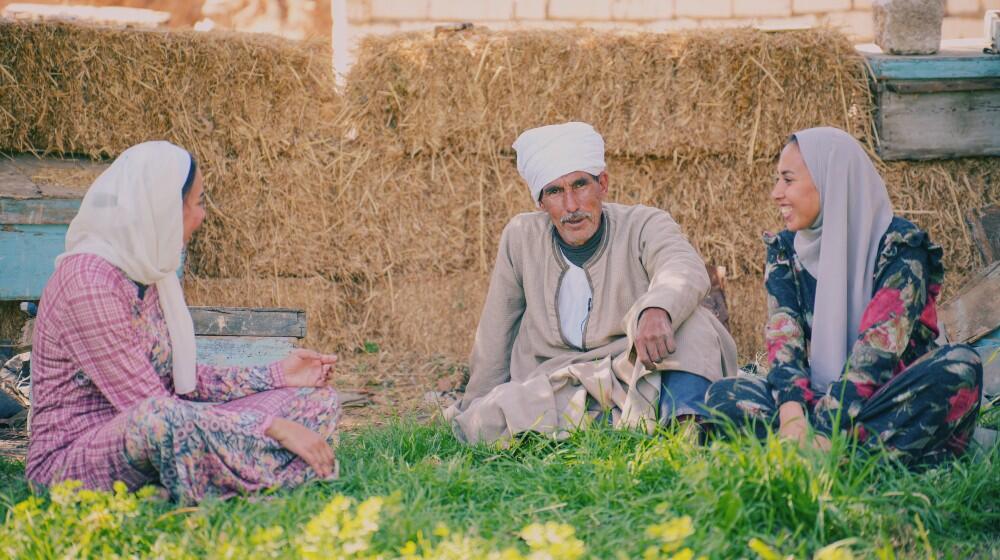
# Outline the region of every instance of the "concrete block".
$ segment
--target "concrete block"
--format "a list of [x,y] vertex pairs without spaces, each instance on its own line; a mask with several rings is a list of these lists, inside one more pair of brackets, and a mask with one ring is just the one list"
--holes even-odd
[[607,20],[611,19],[611,3],[607,0],[550,0],[548,8],[548,17],[552,19],[573,20],[579,21],[584,20]]
[[614,0],[611,6],[612,16],[616,20],[641,21],[664,20],[673,17],[674,8],[672,0]]
[[832,27],[840,29],[857,41],[871,41],[874,35],[874,26],[872,13],[868,11],[855,11],[846,12],[836,12],[827,14],[822,18],[824,23]]
[[731,0],[676,0],[675,13],[676,17],[708,18],[728,18],[733,16],[733,9]]
[[941,33],[942,39],[952,39],[983,38],[986,42],[983,19],[976,17],[945,17],[943,20]]
[[681,18],[677,19],[659,20],[645,24],[643,27],[646,31],[657,33],[667,33],[685,30],[693,29],[698,27],[698,20],[687,18]]
[[412,20],[419,20],[428,18],[428,0],[371,0],[370,9],[371,16],[373,20],[387,20],[391,21]]
[[803,15],[784,18],[769,18],[758,20],[755,25],[756,28],[767,31],[775,31],[793,29],[805,29],[814,27],[818,25],[819,19],[816,14]]
[[513,0],[478,0],[474,1],[460,0],[430,0],[429,11],[430,19],[440,21],[475,21],[510,20],[513,16]]
[[853,0],[853,10],[866,10],[870,11],[872,8],[872,0]]
[[729,28],[752,27],[757,23],[754,19],[746,18],[733,18],[713,19],[706,19],[698,20],[699,28],[710,29],[724,29]]
[[369,22],[371,18],[370,7],[368,0],[346,0],[348,21],[351,23],[365,23]]
[[542,20],[546,18],[547,10],[546,0],[514,0],[514,15],[516,19],[533,19]]
[[792,13],[792,0],[733,0],[733,15],[736,17],[771,17],[790,16]]
[[946,0],[945,12],[947,16],[959,16],[963,15],[970,16],[982,15],[983,12],[980,9],[980,4],[979,0]]
[[944,13],[944,6],[941,0],[875,0],[873,4],[874,26],[874,41],[885,52],[891,54],[931,54],[939,51]]
[[593,30],[620,32],[624,33],[635,32],[643,30],[642,22],[634,21],[587,21],[580,24]]
[[987,10],[1000,10],[1000,0],[983,0],[983,14]]
[[792,5],[792,11],[796,14],[805,14],[824,13],[842,11],[849,11],[852,7],[852,0],[793,0]]

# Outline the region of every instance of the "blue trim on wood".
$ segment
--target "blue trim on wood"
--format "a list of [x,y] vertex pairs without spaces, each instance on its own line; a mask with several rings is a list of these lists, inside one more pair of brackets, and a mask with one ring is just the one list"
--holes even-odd
[[282,337],[264,337],[200,336],[196,338],[197,350],[197,359],[198,363],[221,367],[230,366],[252,366],[267,365],[287,357],[294,347],[293,342],[297,339]]
[[38,300],[47,281],[54,271],[54,260],[64,249],[67,226],[54,224],[0,225],[0,284],[0,300]]
[[866,54],[865,58],[876,80],[913,80],[1000,78],[1000,56],[994,55],[968,56],[897,56]]

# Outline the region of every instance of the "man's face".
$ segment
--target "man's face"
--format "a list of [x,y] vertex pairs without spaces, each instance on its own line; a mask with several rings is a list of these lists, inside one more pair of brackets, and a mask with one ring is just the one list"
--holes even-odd
[[587,242],[596,232],[600,225],[602,202],[608,191],[608,175],[604,171],[596,178],[587,172],[577,171],[562,176],[548,184],[542,189],[540,197],[540,207],[547,212],[563,241],[572,246],[580,246]]

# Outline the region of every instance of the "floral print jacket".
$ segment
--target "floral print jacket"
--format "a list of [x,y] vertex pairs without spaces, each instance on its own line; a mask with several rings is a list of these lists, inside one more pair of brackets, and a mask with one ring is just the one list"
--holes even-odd
[[862,404],[886,383],[918,358],[937,347],[935,340],[938,335],[936,301],[943,280],[942,249],[931,241],[926,233],[907,220],[895,216],[880,243],[873,286],[873,297],[863,315],[857,339],[845,364],[841,378],[830,386],[826,396],[820,394],[811,386],[808,359],[808,345],[811,335],[816,287],[816,281],[799,261],[793,246],[794,233],[786,230],[776,234],[765,234],[764,239],[767,246],[765,281],[768,304],[768,317],[765,333],[770,369],[768,380],[777,393],[777,403],[798,402],[809,410],[833,412],[843,406],[849,418],[856,416]]

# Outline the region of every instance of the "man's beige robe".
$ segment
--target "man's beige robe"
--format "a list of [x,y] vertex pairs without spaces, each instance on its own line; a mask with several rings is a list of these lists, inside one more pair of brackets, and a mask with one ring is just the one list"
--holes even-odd
[[593,290],[593,304],[584,329],[583,348],[571,346],[560,330],[558,289],[567,266],[558,247],[549,215],[541,211],[514,216],[503,231],[486,301],[478,327],[470,363],[471,375],[463,400],[445,412],[459,437],[470,443],[498,441],[527,430],[559,435],[585,424],[605,410],[615,425],[653,429],[658,411],[660,375],[637,364],[631,344],[641,311],[654,307],[665,309],[671,317],[677,351],[656,365],[658,370],[681,370],[697,374],[711,381],[736,374],[736,345],[728,332],[711,313],[699,305],[711,286],[703,261],[668,213],[656,208],[606,203],[603,210],[606,223],[605,237],[594,255],[583,265]]

